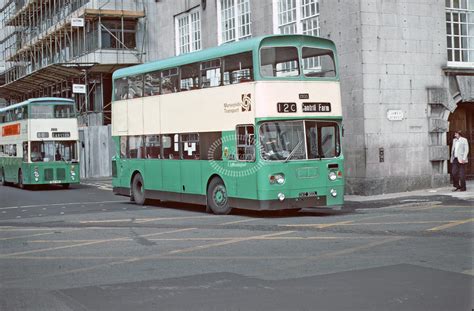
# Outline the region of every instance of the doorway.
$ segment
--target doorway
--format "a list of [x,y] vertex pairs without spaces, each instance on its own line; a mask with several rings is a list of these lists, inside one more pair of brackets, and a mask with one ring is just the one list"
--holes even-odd
[[[463,134],[463,137],[467,138],[469,145],[469,151],[467,168],[466,173],[467,178],[474,179],[474,111],[474,102],[467,103],[462,103],[458,104],[456,110],[450,115],[448,119],[449,123],[449,129],[447,139],[447,144],[448,142],[450,153],[452,149],[452,143],[454,136],[454,130],[461,130]],[[448,160],[448,172],[451,173],[451,164]]]

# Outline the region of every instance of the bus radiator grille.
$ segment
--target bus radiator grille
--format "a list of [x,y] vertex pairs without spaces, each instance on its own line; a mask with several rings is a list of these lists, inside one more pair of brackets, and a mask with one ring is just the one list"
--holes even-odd
[[53,169],[51,168],[47,169],[45,169],[44,172],[44,178],[46,181],[50,181],[54,180],[54,178]]
[[64,168],[58,168],[56,171],[56,176],[58,180],[65,180],[66,178],[66,172]]

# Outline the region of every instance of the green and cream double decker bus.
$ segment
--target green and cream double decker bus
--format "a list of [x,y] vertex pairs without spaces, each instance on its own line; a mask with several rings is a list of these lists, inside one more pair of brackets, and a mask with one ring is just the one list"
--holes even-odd
[[0,144],[0,175],[3,185],[17,184],[21,189],[28,185],[53,184],[60,184],[67,189],[71,183],[79,183],[79,166],[77,145],[78,137],[78,125],[75,110],[75,104],[73,100],[61,98],[35,98],[0,109],[0,125],[1,129]]
[[112,131],[117,148],[113,163],[113,187],[116,194],[126,195],[139,204],[144,204],[146,199],[168,200],[207,205],[207,210],[219,214],[227,214],[233,208],[271,210],[342,206],[344,193],[344,161],[341,148],[342,122],[340,87],[335,46],[331,41],[311,36],[297,35],[272,35],[242,41],[158,61],[117,70],[114,74],[114,101],[112,107]]

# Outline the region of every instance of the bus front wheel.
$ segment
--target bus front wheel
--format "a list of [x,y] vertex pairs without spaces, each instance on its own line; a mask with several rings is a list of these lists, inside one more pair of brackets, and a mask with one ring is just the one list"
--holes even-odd
[[220,215],[224,215],[229,214],[232,208],[229,205],[228,194],[224,182],[219,178],[213,178],[209,184],[207,192],[207,208],[211,210],[215,214]]
[[136,204],[140,205],[144,205],[146,200],[145,201],[145,197],[144,184],[143,179],[140,173],[138,173],[133,177],[132,184],[132,193],[131,193],[133,201],[135,201]]

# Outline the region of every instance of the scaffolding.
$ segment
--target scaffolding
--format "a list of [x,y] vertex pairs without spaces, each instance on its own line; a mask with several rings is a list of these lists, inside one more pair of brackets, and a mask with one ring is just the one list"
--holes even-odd
[[[145,17],[144,5],[134,1],[117,1],[101,0],[97,1],[77,0],[29,0],[16,2],[16,9],[4,12],[2,24],[15,27],[17,44],[5,53],[6,68],[5,73],[5,84],[0,87],[0,96],[12,102],[40,96],[50,96],[75,97],[79,112],[86,117],[91,113],[102,113],[102,123],[108,123],[111,95],[104,91],[111,93],[111,74],[115,69],[135,64],[141,63],[143,54],[139,45],[144,42],[137,42],[137,27],[139,20]],[[73,94],[72,89],[73,84],[84,84],[87,90],[85,94]]]

